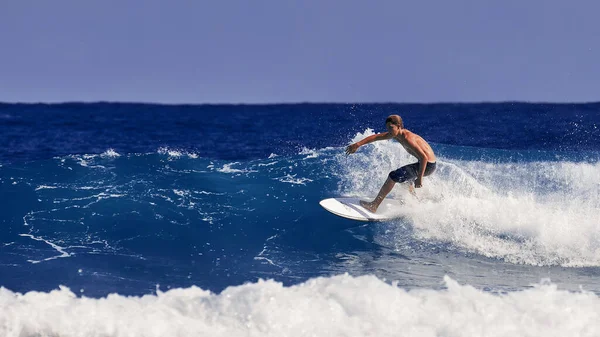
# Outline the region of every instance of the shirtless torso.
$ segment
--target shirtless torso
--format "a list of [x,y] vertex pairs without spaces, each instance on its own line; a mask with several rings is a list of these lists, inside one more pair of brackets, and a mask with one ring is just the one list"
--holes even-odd
[[403,129],[401,134],[399,134],[393,138],[401,144],[408,153],[420,160],[419,152],[425,156],[426,161],[431,163],[436,162],[436,158],[434,153],[432,149],[428,143],[424,139],[418,135],[408,130]]

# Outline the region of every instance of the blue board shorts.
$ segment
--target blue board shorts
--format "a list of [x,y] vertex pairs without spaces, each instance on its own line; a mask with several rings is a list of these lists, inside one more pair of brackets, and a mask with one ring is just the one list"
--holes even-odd
[[[396,170],[389,173],[389,178],[398,183],[401,183],[409,181],[414,181],[418,177],[419,167],[419,162],[407,165],[406,165]],[[428,176],[434,172],[436,168],[436,163],[427,162],[427,165],[425,171],[424,176]]]

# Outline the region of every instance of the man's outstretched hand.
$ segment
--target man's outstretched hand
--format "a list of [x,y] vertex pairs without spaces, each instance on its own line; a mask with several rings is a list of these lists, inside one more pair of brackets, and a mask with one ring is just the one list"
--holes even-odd
[[346,155],[348,155],[356,152],[359,147],[360,146],[355,143],[348,146],[345,151]]

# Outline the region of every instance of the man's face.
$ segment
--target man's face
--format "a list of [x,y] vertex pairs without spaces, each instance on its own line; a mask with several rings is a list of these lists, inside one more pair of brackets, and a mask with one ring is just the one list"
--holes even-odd
[[392,123],[387,123],[386,125],[386,129],[387,129],[389,134],[395,137],[396,136],[397,136],[400,131],[400,127],[399,126]]

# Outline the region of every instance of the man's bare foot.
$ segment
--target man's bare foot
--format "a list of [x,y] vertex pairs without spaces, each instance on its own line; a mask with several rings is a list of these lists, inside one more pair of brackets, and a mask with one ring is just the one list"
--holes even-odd
[[412,183],[408,185],[408,187],[410,194],[411,194],[416,197],[417,196],[414,186],[412,184]]
[[361,200],[360,203],[361,206],[373,213],[375,213],[378,207],[379,206],[374,204],[376,203],[372,202],[368,202]]

